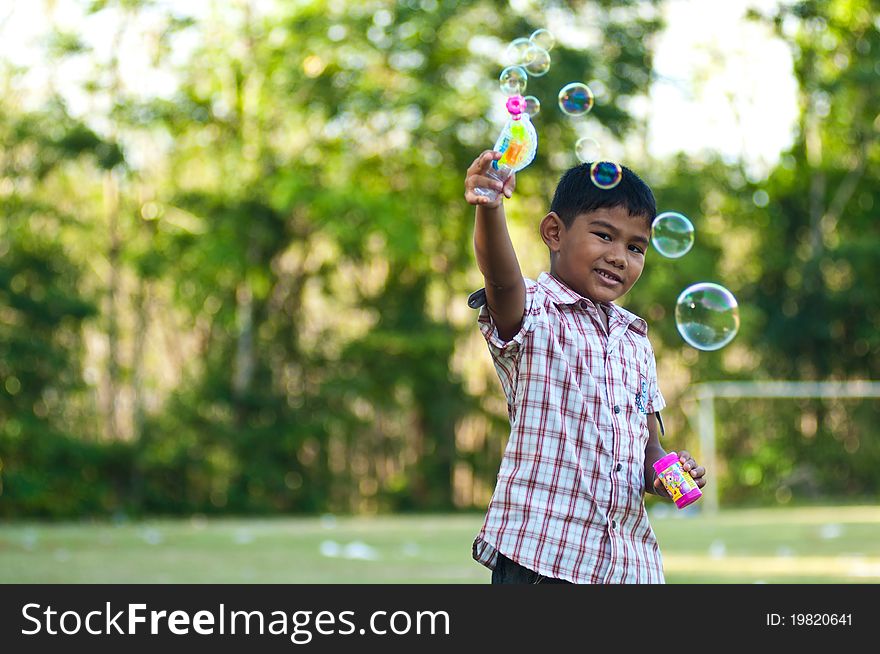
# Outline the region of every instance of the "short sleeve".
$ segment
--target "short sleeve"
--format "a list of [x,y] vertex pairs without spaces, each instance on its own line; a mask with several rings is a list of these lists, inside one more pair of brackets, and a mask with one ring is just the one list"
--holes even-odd
[[657,376],[656,361],[653,349],[649,345],[648,364],[648,372],[647,376],[648,386],[646,409],[646,413],[655,413],[661,411],[666,405],[664,397],[660,391]]
[[525,278],[526,292],[523,320],[519,330],[510,340],[505,341],[500,336],[486,304],[482,306],[479,314],[478,321],[481,332],[486,340],[494,359],[505,358],[515,358],[519,353],[526,338],[535,329],[542,306],[539,296],[540,292],[539,287],[536,282]]

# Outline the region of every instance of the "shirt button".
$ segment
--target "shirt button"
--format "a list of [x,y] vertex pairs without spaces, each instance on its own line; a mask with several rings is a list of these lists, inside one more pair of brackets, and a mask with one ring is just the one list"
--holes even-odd
[[617,522],[616,520],[612,520],[611,525],[612,529],[616,529],[617,527]]
[[621,410],[620,406],[619,405],[615,405],[613,408],[615,414],[619,414]]
[[618,462],[616,466],[616,470],[617,472],[621,471],[622,467],[622,464]]

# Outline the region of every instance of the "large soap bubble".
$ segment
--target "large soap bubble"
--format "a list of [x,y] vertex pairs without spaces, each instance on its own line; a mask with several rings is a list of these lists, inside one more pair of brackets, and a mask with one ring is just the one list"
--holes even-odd
[[569,116],[577,117],[582,116],[589,112],[593,108],[594,97],[592,92],[587,85],[580,82],[573,82],[563,87],[558,94],[558,101],[560,109]]
[[663,212],[656,217],[652,224],[651,239],[655,249],[662,255],[669,258],[679,258],[683,256],[692,248],[694,241],[694,229],[690,220],[682,214],[675,212]]
[[548,52],[554,47],[556,41],[554,35],[548,30],[544,28],[541,28],[534,31],[529,38],[530,42]]
[[683,339],[690,345],[699,350],[710,351],[718,350],[728,344],[737,334],[740,322],[737,300],[729,290],[717,284],[704,282],[687,287],[679,296],[676,304],[675,315],[676,326]]
[[525,69],[520,66],[509,66],[504,68],[499,77],[499,81],[501,90],[506,96],[523,95],[527,85],[528,75]]
[[526,54],[530,48],[534,45],[529,38],[521,37],[511,41],[506,50],[505,57],[508,64],[516,66],[526,63]]
[[591,163],[590,172],[590,177],[595,186],[604,190],[608,190],[617,186],[622,179],[623,174],[621,166],[615,162],[603,161]]
[[549,53],[542,48],[532,44],[527,51],[525,57],[525,61],[523,64],[529,75],[537,77],[543,76],[550,70],[551,60]]
[[596,139],[589,137],[582,137],[575,143],[575,153],[578,160],[584,163],[592,163],[598,159],[601,151],[600,145]]

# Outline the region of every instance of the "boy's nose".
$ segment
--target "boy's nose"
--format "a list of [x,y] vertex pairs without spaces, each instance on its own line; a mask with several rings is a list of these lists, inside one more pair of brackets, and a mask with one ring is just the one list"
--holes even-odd
[[606,254],[605,258],[608,263],[619,268],[624,268],[626,264],[626,258],[623,253],[619,248],[611,248]]

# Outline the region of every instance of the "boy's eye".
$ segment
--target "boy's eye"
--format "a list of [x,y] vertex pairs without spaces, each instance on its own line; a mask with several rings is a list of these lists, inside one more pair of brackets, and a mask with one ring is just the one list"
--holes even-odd
[[644,253],[643,249],[638,246],[634,245],[631,245],[630,248],[633,251],[641,254],[645,254]]
[[610,240],[610,236],[606,233],[598,232],[594,232],[594,234],[601,238],[606,240]]

